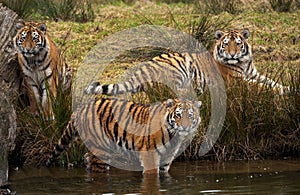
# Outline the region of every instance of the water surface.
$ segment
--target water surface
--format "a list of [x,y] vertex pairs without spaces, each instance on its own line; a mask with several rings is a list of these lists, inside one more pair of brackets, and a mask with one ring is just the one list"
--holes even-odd
[[201,161],[174,162],[171,168],[169,176],[159,178],[151,176],[143,176],[141,172],[136,172],[121,170],[113,168],[107,173],[97,173],[89,174],[82,168],[75,168],[71,169],[61,168],[43,168],[25,167],[20,170],[11,172],[10,180],[12,190],[19,194],[93,194],[93,195],[114,193],[115,194],[218,194],[300,194],[300,160],[282,160],[280,161],[240,161],[221,163]]

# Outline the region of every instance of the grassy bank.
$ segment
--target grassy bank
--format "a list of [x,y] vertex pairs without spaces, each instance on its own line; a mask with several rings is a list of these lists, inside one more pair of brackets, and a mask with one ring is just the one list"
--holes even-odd
[[[300,16],[299,9],[295,8],[288,12],[276,12],[267,1],[246,1],[234,11],[227,10],[211,13],[206,9],[208,5],[190,2],[184,3],[172,3],[144,1],[126,2],[117,1],[113,3],[95,0],[92,4],[94,18],[83,23],[72,20],[50,19],[38,13],[31,14],[28,19],[47,23],[49,33],[61,49],[68,63],[76,70],[86,55],[97,43],[106,37],[121,30],[144,24],[162,25],[178,29],[192,34],[201,40],[203,44],[209,47],[212,43],[215,30],[248,27],[251,33],[250,42],[253,47],[254,62],[259,70],[279,82],[292,87],[292,92],[284,96],[275,96],[269,88],[262,91],[255,88],[251,88],[246,84],[241,82],[227,89],[227,112],[224,126],[220,136],[212,151],[203,158],[218,160],[249,159],[259,159],[290,156],[299,156],[300,146],[300,28]],[[63,116],[57,117],[57,121],[50,122],[28,116],[26,112],[19,111],[19,138],[18,147],[21,158],[26,163],[40,164],[59,137],[67,122],[70,112]],[[203,122],[196,137],[191,145],[181,157],[189,159],[198,159],[198,148],[209,121],[210,105],[209,94],[204,94],[200,98],[204,103],[202,114]],[[120,60],[121,62],[112,63],[100,78],[101,82],[109,82],[116,81],[123,72],[133,65],[145,59],[144,55],[136,57],[131,56],[130,61]],[[62,162],[82,163],[82,156],[86,150],[79,142],[60,158]],[[160,99],[168,98],[169,94],[164,94]],[[65,110],[71,110],[67,105]],[[58,112],[63,109],[58,107]]]

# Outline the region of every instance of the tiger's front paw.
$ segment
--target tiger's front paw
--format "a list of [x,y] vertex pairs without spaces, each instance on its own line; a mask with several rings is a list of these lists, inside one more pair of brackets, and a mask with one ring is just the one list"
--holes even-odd
[[97,88],[100,84],[100,82],[96,82],[98,81],[94,82],[88,86],[88,87],[84,89],[84,94],[97,94]]

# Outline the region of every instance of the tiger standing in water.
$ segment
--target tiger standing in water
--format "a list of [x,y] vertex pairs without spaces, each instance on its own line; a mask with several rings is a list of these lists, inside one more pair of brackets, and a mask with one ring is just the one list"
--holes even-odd
[[[79,108],[73,115],[67,127],[46,162],[46,166],[50,166],[56,158],[60,155],[76,136],[80,136],[87,147],[92,153],[101,159],[113,160],[115,151],[120,151],[120,153],[125,155],[131,151],[134,151],[143,168],[145,174],[160,173],[167,173],[172,162],[185,142],[189,140],[196,132],[201,120],[199,113],[199,109],[201,105],[201,101],[194,101],[174,99],[169,99],[161,103],[150,105],[146,105],[125,100],[117,99],[106,99],[102,98],[97,100],[93,100]],[[100,160],[95,157],[91,157],[88,152],[85,156],[89,169],[98,166],[99,169],[94,171],[103,171]]]
[[252,50],[248,40],[250,33],[248,29],[244,29],[242,30],[230,30],[226,32],[219,31],[215,32],[216,42],[212,50],[214,62],[211,61],[210,56],[208,52],[198,53],[174,53],[162,54],[145,63],[140,66],[130,79],[120,83],[112,84],[101,84],[98,82],[94,82],[85,89],[85,93],[90,94],[98,94],[115,95],[129,92],[134,93],[144,91],[149,85],[153,87],[153,83],[161,81],[164,78],[174,83],[177,89],[183,89],[191,85],[201,93],[205,90],[207,84],[213,82],[211,68],[212,68],[211,64],[216,63],[218,68],[220,71],[222,76],[226,81],[231,82],[233,78],[240,78],[251,84],[256,83],[261,87],[265,85],[271,87],[275,93],[283,94],[289,91],[289,87],[284,86],[260,74],[257,70],[253,62]]
[[59,50],[49,36],[47,32],[47,28],[45,24],[41,23],[19,21],[16,25],[17,33],[13,41],[18,53],[18,61],[24,77],[24,85],[29,97],[30,111],[31,113],[36,114],[41,112],[46,119],[54,118],[52,107],[52,100],[55,100],[60,87],[64,93],[71,89],[71,82],[72,72],[69,66],[65,62]]

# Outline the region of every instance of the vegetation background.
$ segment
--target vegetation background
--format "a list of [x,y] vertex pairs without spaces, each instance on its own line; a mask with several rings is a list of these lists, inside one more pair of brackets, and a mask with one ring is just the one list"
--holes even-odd
[[[116,0],[112,2],[107,0],[0,0],[5,5],[17,12],[23,19],[46,23],[48,27],[48,32],[62,51],[69,65],[73,67],[76,75],[76,70],[86,55],[97,43],[107,36],[124,29],[144,24],[162,25],[178,29],[191,34],[209,49],[214,42],[214,31],[248,27],[251,33],[249,41],[253,49],[254,63],[261,72],[279,82],[291,86],[291,93],[282,96],[274,95],[270,89],[249,88],[247,84],[240,82],[227,89],[227,113],[223,129],[217,142],[209,154],[202,157],[198,156],[199,146],[203,138],[209,119],[210,107],[209,94],[204,94],[199,98],[204,102],[201,113],[203,121],[198,134],[180,159],[200,159],[223,160],[279,158],[299,157],[300,153],[300,27],[300,0],[181,0],[139,0]],[[11,163],[20,164],[41,164],[60,136],[69,119],[71,112],[71,102],[62,97],[57,100],[55,105],[56,121],[47,121],[38,117],[33,118],[23,109],[18,110],[18,137],[17,148],[11,156]],[[112,82],[117,80],[121,74],[130,67],[150,58],[158,52],[140,51],[129,53],[110,65],[108,69],[99,78],[101,82]],[[71,148],[60,157],[60,164],[82,164],[82,158],[87,149],[80,142],[76,142]],[[172,96],[170,93],[156,89],[147,94],[150,100],[163,99]],[[141,101],[140,95],[132,98]]]

